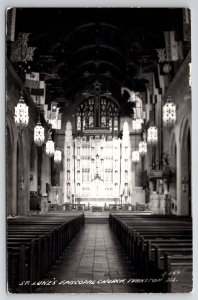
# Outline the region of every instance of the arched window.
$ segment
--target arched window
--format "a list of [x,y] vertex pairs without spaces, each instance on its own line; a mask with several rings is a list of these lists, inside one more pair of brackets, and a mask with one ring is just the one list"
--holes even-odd
[[70,169],[70,159],[67,159],[67,169]]
[[70,183],[67,183],[67,195],[70,195]]
[[77,147],[77,154],[79,157],[80,153],[80,147]]
[[70,154],[70,147],[68,145],[67,150],[67,156],[71,155]]
[[106,116],[102,116],[101,121],[101,127],[104,128],[106,127]]
[[89,128],[93,128],[94,126],[94,119],[92,115],[90,115],[89,118]]
[[118,128],[118,118],[116,116],[114,119],[114,130],[116,130],[117,132]]
[[80,131],[81,129],[81,116],[79,116],[81,115],[77,116],[77,130]]
[[124,195],[127,196],[128,196],[128,183],[125,183],[124,191]]
[[80,160],[78,158],[77,163],[77,167],[79,170],[80,166]]
[[112,130],[112,119],[109,119],[109,128],[111,132]]
[[113,128],[115,130],[113,131],[118,131],[119,125],[119,108],[117,104],[112,100],[104,96],[103,97],[93,96],[87,98],[78,105],[76,109],[76,125],[77,131],[82,131],[96,127],[97,128],[109,128],[112,133]]
[[76,193],[77,191],[77,196],[80,196],[80,184],[78,182],[77,186],[77,190]]

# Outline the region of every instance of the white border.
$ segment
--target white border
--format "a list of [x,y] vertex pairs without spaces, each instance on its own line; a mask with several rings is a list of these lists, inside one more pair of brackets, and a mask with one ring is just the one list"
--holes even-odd
[[[69,0],[55,0],[33,0],[19,0],[11,1],[1,0],[0,3],[0,83],[0,102],[1,106],[0,113],[0,194],[0,265],[0,295],[1,299],[6,299],[10,298],[23,299],[27,297],[36,297],[40,299],[47,296],[48,300],[63,298],[61,299],[77,298],[83,300],[89,298],[101,297],[105,299],[112,297],[115,299],[128,298],[146,299],[147,300],[155,298],[158,299],[166,299],[165,297],[172,299],[196,299],[198,295],[198,244],[198,220],[198,183],[196,179],[198,178],[198,161],[197,157],[198,141],[197,131],[198,125],[198,92],[197,88],[198,82],[198,24],[198,1],[196,0],[187,1],[175,0],[108,0]],[[192,9],[192,22],[192,87],[193,85],[192,94],[192,165],[192,186],[193,208],[193,214],[194,232],[193,236],[194,250],[194,288],[192,294],[117,294],[107,295],[101,294],[97,295],[85,294],[76,295],[66,294],[26,294],[10,295],[6,294],[6,281],[5,272],[6,268],[5,227],[5,156],[5,71],[5,8],[14,6],[15,7],[182,7],[186,6]]]

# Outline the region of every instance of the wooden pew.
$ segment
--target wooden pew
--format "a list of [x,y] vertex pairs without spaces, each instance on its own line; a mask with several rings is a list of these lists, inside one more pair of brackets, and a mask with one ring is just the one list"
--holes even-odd
[[49,269],[56,261],[72,239],[84,224],[84,214],[78,214],[80,215],[62,216],[58,215],[46,216],[23,217],[8,219],[7,241],[8,257],[8,287],[10,292],[31,292],[32,288],[31,285],[25,289],[20,286],[20,282],[24,280],[32,283],[35,281],[41,280]]
[[[19,279],[17,278],[23,278],[23,280],[29,280],[33,282],[33,281],[37,280],[38,269],[38,254],[39,248],[38,243],[38,239],[32,238],[12,238],[12,237],[7,239],[7,248],[10,253],[8,257],[8,270],[8,274],[12,274],[11,278],[12,278],[11,282],[8,281],[8,287],[10,292],[15,291],[16,287],[16,283],[20,283]],[[21,247],[25,247],[25,251],[23,251],[23,257],[21,260]],[[11,285],[14,281],[15,285],[13,286]]]
[[[192,291],[192,255],[170,255],[166,253],[164,255],[165,275],[166,287],[166,291],[169,293],[173,293],[178,291],[186,293]],[[177,274],[176,276],[174,275]]]
[[[192,275],[189,271],[190,267],[186,270],[183,257],[189,257],[189,267],[192,263],[192,260],[190,263],[190,257],[192,257],[192,221],[190,218],[174,216],[152,216],[148,215],[144,216],[136,216],[111,214],[109,218],[109,225],[117,236],[124,248],[133,265],[137,272],[141,272],[145,276],[154,276],[159,277],[167,268],[174,269],[174,265],[185,266],[182,270],[191,284],[187,283],[189,290],[192,285]],[[167,263],[167,259],[164,257],[171,257],[172,263]],[[173,257],[177,258],[175,263]],[[166,292],[168,289],[168,284],[166,287]],[[178,291],[179,289],[179,285],[177,285]]]
[[29,249],[30,247],[23,245],[9,244],[11,245],[7,245],[7,258],[8,264],[12,266],[12,268],[8,268],[7,277],[8,282],[9,286],[11,286],[14,291],[18,288],[20,282],[24,281],[28,276],[28,272],[26,262],[26,252],[30,250]]
[[191,237],[189,238],[185,237],[184,239],[183,235],[171,237],[167,235],[164,239],[164,236],[163,238],[159,236],[154,238],[151,234],[151,236],[140,236],[140,240],[139,255],[137,259],[138,263],[138,266],[141,271],[148,272],[149,270],[149,262],[151,258],[151,247],[154,245],[179,245],[182,247],[188,245],[190,245],[192,249],[192,241]]

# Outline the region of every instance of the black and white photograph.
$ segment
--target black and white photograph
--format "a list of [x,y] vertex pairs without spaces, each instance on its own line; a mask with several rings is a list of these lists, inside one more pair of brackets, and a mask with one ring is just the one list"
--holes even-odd
[[6,267],[7,294],[40,294],[63,293],[67,294],[190,293],[193,287],[192,192],[192,113],[191,10],[183,6],[171,8],[99,7],[12,7],[5,10],[6,24],[5,45],[6,51],[5,116],[6,138]]

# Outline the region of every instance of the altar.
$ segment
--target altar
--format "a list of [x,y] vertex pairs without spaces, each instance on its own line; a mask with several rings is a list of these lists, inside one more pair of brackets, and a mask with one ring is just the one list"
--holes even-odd
[[71,202],[72,194],[73,194],[78,203],[102,206],[112,204],[119,204],[121,195],[126,199],[128,199],[131,193],[131,167],[129,135],[127,122],[124,126],[124,130],[122,140],[116,136],[105,134],[101,131],[99,136],[97,132],[93,132],[97,135],[86,135],[73,138],[71,123],[68,122],[67,127],[66,125],[65,140],[64,183],[64,202]]

